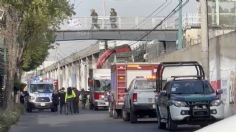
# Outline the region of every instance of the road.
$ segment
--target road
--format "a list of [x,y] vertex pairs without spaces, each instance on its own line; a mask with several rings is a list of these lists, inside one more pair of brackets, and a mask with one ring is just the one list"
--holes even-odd
[[[132,124],[128,122],[124,122],[123,120],[119,119],[115,119],[109,118],[107,112],[105,111],[93,111],[85,110],[80,112],[80,114],[76,115],[60,115],[56,113],[52,113],[48,111],[44,111],[40,112],[36,111],[32,113],[26,113],[23,115],[18,123],[10,129],[10,132],[77,132],[75,131],[84,132],[145,132],[166,132],[166,130],[158,130],[157,126],[157,122],[153,121],[142,120],[142,121],[136,124]],[[190,132],[197,128],[189,127],[183,127],[179,129],[178,130],[178,131],[183,132]]]

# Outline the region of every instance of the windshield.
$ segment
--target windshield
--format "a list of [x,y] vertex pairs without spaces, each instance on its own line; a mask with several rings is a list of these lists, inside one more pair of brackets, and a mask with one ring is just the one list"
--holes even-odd
[[111,81],[109,80],[95,80],[94,91],[102,91],[109,90],[111,85]]
[[31,84],[30,87],[30,92],[32,93],[36,92],[41,93],[52,93],[53,91],[53,84]]
[[137,80],[135,86],[136,89],[155,89],[156,88],[156,84],[155,80]]
[[197,80],[190,80],[188,81],[177,81],[172,84],[171,91],[172,94],[209,94],[214,93],[214,91],[208,82],[205,82]]

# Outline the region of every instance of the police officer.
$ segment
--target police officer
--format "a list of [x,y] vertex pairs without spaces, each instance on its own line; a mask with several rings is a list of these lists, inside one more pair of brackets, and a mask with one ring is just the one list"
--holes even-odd
[[75,114],[78,113],[79,113],[79,98],[80,94],[78,90],[76,89],[78,88],[73,87],[73,90],[75,94],[75,97],[73,101],[73,109]]
[[71,87],[68,87],[67,90],[65,97],[65,102],[67,106],[67,109],[66,114],[70,113],[71,115],[73,112],[73,101],[76,96],[74,92]]
[[59,92],[59,100],[60,114],[63,114],[61,113],[66,112],[65,100],[65,96],[66,92],[65,94],[65,89],[66,88],[62,87]]

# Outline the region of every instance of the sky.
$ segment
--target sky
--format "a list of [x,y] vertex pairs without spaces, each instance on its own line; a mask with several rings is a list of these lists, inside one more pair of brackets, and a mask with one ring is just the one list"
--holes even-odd
[[[119,16],[126,17],[136,16],[140,16],[144,17],[149,15],[151,13],[157,8],[164,4],[164,8],[160,13],[155,15],[156,16],[164,16],[168,14],[178,3],[178,0],[70,0],[71,4],[74,4],[76,15],[72,17],[89,17],[90,15],[90,11],[91,9],[95,9],[99,16],[104,16],[104,14],[109,17],[110,8],[114,8]],[[65,42],[56,42],[61,44],[58,48],[59,54],[58,56],[57,53],[55,49],[49,51],[49,55],[47,59],[49,61],[54,61],[57,57],[54,57],[57,55],[60,60],[61,59],[92,44],[96,42],[97,41],[69,41]],[[196,1],[197,0],[190,0],[187,4],[183,9],[183,13],[184,15],[189,14],[196,14],[198,5]],[[105,13],[104,11],[105,8]]]

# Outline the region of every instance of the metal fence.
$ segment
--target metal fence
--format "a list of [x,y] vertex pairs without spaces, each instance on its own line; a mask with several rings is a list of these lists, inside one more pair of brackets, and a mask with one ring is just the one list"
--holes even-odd
[[[108,30],[113,29],[152,29],[164,19],[164,17],[149,18],[141,17],[117,17],[116,22],[112,22],[110,21],[110,17],[104,16],[106,17],[100,16],[99,15],[97,22],[95,23],[92,22],[92,17],[75,17],[70,20],[63,25],[61,25],[61,30],[89,30],[91,29],[93,24],[99,24],[97,25],[101,28],[98,29],[104,29]],[[176,29],[175,18],[169,18],[169,19],[162,23],[157,29]],[[115,27],[111,25],[113,24],[116,24],[116,28],[113,28]],[[96,29],[98,28],[94,28],[92,29]]]

